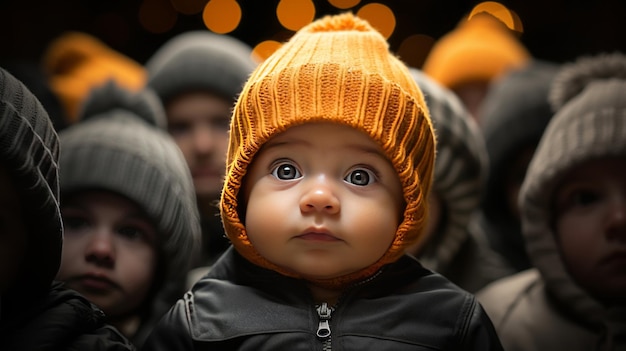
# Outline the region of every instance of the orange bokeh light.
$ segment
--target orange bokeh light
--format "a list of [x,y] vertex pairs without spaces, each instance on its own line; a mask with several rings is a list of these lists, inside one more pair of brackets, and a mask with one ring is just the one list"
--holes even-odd
[[239,24],[241,20],[242,14],[241,8],[236,0],[209,0],[204,8],[202,17],[206,27],[213,32],[220,34],[224,34],[232,32]]
[[468,21],[475,15],[482,13],[488,13],[501,20],[505,24],[512,30],[519,33],[523,33],[523,26],[521,20],[517,14],[509,9],[507,7],[500,3],[492,1],[487,1],[480,3],[474,7],[468,16]]
[[282,26],[292,31],[296,31],[309,23],[314,19],[316,11],[315,6],[311,0],[280,0],[280,1],[276,9],[276,14],[278,19]]
[[347,9],[355,6],[359,4],[361,0],[328,0],[329,3],[333,6],[340,9]]
[[253,57],[258,61],[263,61],[266,59],[278,49],[283,45],[279,42],[274,40],[266,40],[256,45],[253,49]]
[[360,8],[356,14],[361,18],[365,19],[387,39],[389,38],[395,29],[396,24],[396,20],[392,10],[386,5],[378,3],[370,3]]

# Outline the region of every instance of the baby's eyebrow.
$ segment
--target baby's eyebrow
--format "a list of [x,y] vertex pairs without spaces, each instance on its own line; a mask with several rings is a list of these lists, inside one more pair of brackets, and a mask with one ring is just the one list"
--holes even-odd
[[297,139],[289,138],[290,139],[286,139],[278,141],[273,141],[271,140],[264,144],[262,148],[263,149],[271,149],[271,148],[283,146],[288,145],[299,145],[307,147],[311,147],[311,143],[305,140],[301,139]]

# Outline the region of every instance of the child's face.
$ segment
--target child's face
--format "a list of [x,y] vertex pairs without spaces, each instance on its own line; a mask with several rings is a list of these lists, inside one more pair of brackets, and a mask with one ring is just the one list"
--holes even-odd
[[167,104],[168,130],[180,148],[186,160],[192,175],[196,192],[199,198],[208,198],[213,199],[218,198],[222,188],[225,171],[225,162],[228,143],[228,132],[232,103],[227,100],[212,94],[203,92],[192,92],[175,98]]
[[245,181],[246,216],[245,224],[249,239],[260,254],[274,264],[295,271],[305,278],[316,279],[334,278],[360,270],[376,262],[388,249],[393,240],[404,209],[402,187],[396,172],[378,145],[366,135],[349,127],[326,123],[314,123],[291,128],[267,142],[255,157]]
[[8,173],[4,167],[0,164],[0,295],[8,289],[11,285],[19,271],[26,251],[27,241],[27,233],[20,203],[20,197]]
[[157,261],[155,228],[135,204],[123,197],[109,192],[99,191],[91,191],[80,193],[62,200],[61,212],[64,222],[65,232],[62,259],[58,279],[66,282],[69,287],[75,289],[101,308],[106,314],[112,317],[133,313],[140,305],[151,287]]
[[557,190],[556,199],[556,231],[565,264],[575,281],[599,300],[607,302],[626,301],[626,159],[611,158],[587,162],[573,170]]

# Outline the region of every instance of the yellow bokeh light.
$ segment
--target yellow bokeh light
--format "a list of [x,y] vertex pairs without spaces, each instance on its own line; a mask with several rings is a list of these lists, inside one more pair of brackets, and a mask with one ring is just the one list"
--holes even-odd
[[346,9],[351,8],[359,4],[361,0],[328,0],[329,3],[333,6],[340,9]]
[[311,0],[280,0],[276,10],[277,17],[282,26],[292,31],[296,31],[314,20],[316,11],[315,6]]
[[164,33],[173,28],[177,21],[177,13],[168,0],[143,0],[140,6],[138,15],[141,26],[148,31],[154,33]]
[[241,8],[236,0],[209,0],[205,6],[203,12],[203,20],[206,27],[213,32],[220,34],[224,34],[232,32],[240,24],[242,13]]
[[283,45],[279,42],[274,40],[266,40],[256,45],[253,49],[253,57],[257,60],[263,61],[266,59],[278,49]]
[[518,15],[514,12],[510,10],[505,6],[500,3],[492,1],[487,1],[480,3],[474,7],[468,16],[468,21],[474,16],[481,13],[488,13],[501,20],[508,27],[512,30],[519,33],[523,32],[523,28],[521,20]]
[[205,5],[205,0],[170,0],[173,7],[180,13],[187,15],[193,15],[201,12]]
[[421,34],[414,34],[404,39],[397,50],[397,54],[403,62],[412,67],[417,68],[421,68],[435,41],[433,37]]
[[365,19],[387,39],[389,38],[395,29],[396,24],[396,20],[392,10],[386,5],[378,3],[370,3],[360,8],[356,15],[364,19]]

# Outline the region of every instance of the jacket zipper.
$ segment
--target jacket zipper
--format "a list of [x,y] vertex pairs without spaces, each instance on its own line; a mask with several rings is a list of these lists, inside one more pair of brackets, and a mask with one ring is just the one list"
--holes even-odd
[[348,291],[352,290],[357,287],[365,284],[377,278],[381,274],[382,270],[380,270],[368,278],[353,285],[344,292],[338,299],[336,304],[332,307],[328,306],[326,302],[321,303],[320,305],[316,305],[316,310],[318,314],[319,318],[317,333],[318,338],[322,339],[322,351],[331,351],[332,347],[331,343],[332,339],[331,334],[330,321],[332,312],[335,311],[340,302],[347,293]]
[[322,341],[322,350],[326,351],[330,351],[332,349],[331,342],[331,336],[330,321],[331,315],[334,310],[334,307],[329,307],[327,303],[325,302],[315,307],[319,317],[318,329],[316,334]]

